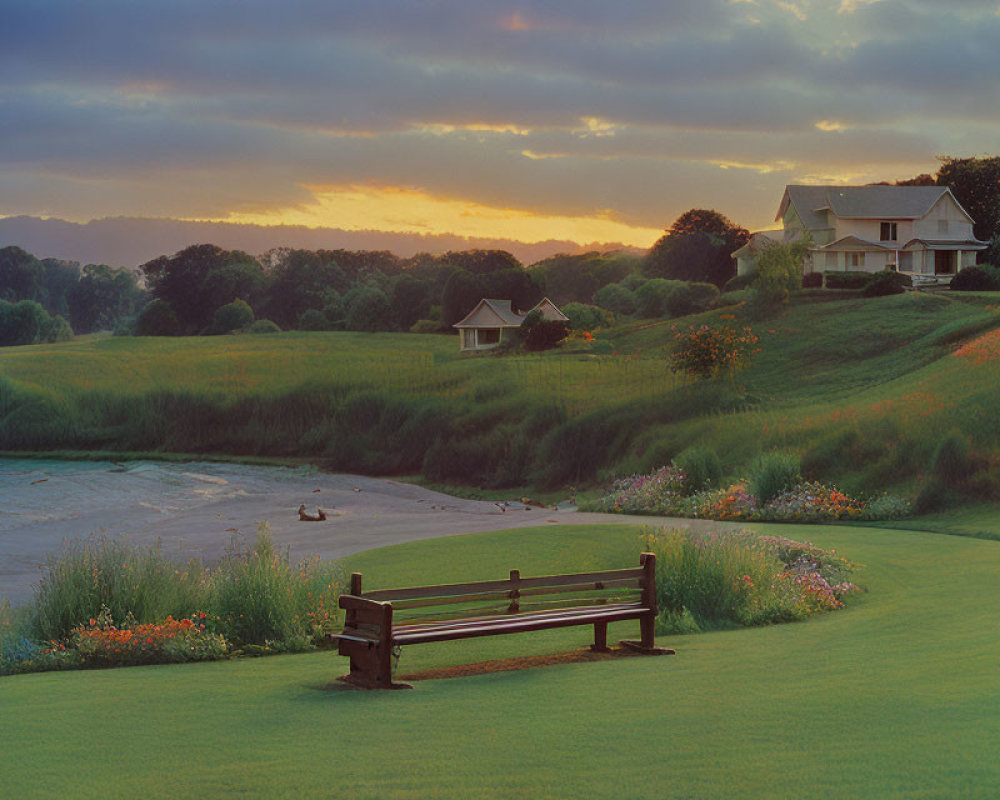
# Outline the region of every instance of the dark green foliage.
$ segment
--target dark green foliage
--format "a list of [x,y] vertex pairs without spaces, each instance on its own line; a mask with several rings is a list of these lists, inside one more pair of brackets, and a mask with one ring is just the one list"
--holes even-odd
[[871,279],[873,274],[869,272],[859,271],[827,271],[823,273],[825,280],[826,289],[854,290],[863,290]]
[[659,318],[668,315],[668,304],[672,295],[686,285],[683,281],[655,278],[642,284],[635,292],[636,310],[639,317],[646,318]]
[[299,330],[312,331],[321,331],[330,330],[331,326],[326,316],[322,311],[315,309],[308,309],[298,316],[297,327]]
[[250,306],[243,300],[238,299],[221,307],[215,312],[210,332],[217,334],[239,331],[249,327],[254,322],[254,313]]
[[953,277],[950,283],[950,289],[954,291],[1000,291],[1000,270],[988,263],[964,268]]
[[713,210],[693,209],[681,215],[672,225],[667,234],[655,243],[644,262],[643,271],[647,276],[697,282],[708,282],[722,288],[735,274],[736,266],[730,254],[749,240],[749,232],[733,223],[724,216]]
[[757,277],[756,271],[751,271],[741,275],[737,275],[728,280],[723,287],[723,292],[733,292],[748,288],[753,284]]
[[607,327],[613,324],[614,318],[610,312],[596,306],[579,303],[570,303],[560,308],[569,319],[569,327],[576,331],[589,331],[599,328]]
[[924,482],[917,494],[914,504],[914,509],[917,514],[927,514],[944,509],[954,504],[956,499],[953,493],[942,483],[934,478]]
[[252,334],[271,334],[280,333],[281,330],[277,324],[268,319],[261,319],[252,323],[247,330],[247,333]]
[[762,454],[755,463],[748,488],[751,495],[757,499],[758,504],[762,505],[768,502],[781,493],[790,489],[801,480],[801,469],[798,457],[789,453],[772,452]]
[[39,341],[47,343],[70,341],[73,337],[73,331],[68,321],[61,316],[57,315],[43,320],[39,333]]
[[345,328],[349,330],[373,332],[378,331],[392,330],[395,326],[393,317],[388,298],[382,290],[372,286],[355,286],[344,296],[345,316]]
[[616,283],[603,287],[594,294],[594,303],[599,306],[617,315],[630,315],[636,312],[636,298],[634,292],[622,284]]
[[453,325],[465,317],[485,295],[485,285],[479,276],[473,274],[466,270],[457,270],[449,278],[443,289],[441,305],[441,327],[450,330]]
[[171,257],[163,256],[140,266],[154,297],[168,304],[175,314],[181,333],[192,334],[200,332],[210,327],[216,309],[235,298],[241,299],[255,305],[266,281],[261,265],[253,257],[238,251],[226,251],[214,245],[192,245]]
[[721,462],[715,451],[709,448],[700,446],[693,446],[684,450],[673,459],[673,465],[685,474],[684,493],[689,494],[706,489],[716,488],[721,485],[723,475]]
[[264,309],[267,317],[286,327],[294,326],[304,310],[323,309],[330,293],[344,293],[352,283],[345,270],[340,267],[329,251],[288,250],[276,255],[277,262],[270,275],[270,284],[267,291],[267,299]]
[[671,317],[685,316],[707,310],[716,304],[720,296],[719,289],[712,283],[686,283],[673,289],[668,295],[666,301],[666,309]]
[[973,232],[976,238],[987,241],[1000,233],[1000,156],[960,158],[946,156],[941,158],[942,164],[936,176],[937,185],[948,187],[962,206],[974,220]]
[[40,300],[43,292],[44,267],[35,257],[15,245],[0,249],[0,299],[9,302],[16,302],[24,300]]
[[823,285],[823,272],[811,272],[803,275],[801,286],[804,288],[821,288]]
[[560,254],[535,263],[529,270],[547,297],[560,306],[573,302],[588,304],[597,302],[595,294],[604,287],[619,282],[632,272],[638,272],[641,262],[639,258],[627,254],[590,252],[577,255]]
[[71,324],[77,333],[88,333],[96,331],[114,329],[118,321],[124,318],[134,317],[147,301],[149,295],[137,285],[135,273],[124,269],[113,269],[105,265],[92,265],[83,268],[79,281],[68,290],[66,298]]
[[14,303],[0,300],[0,346],[13,346],[34,344],[38,342],[43,331],[49,323],[49,316],[38,302],[30,300],[24,300]]
[[558,345],[570,333],[567,323],[561,320],[547,320],[542,317],[541,312],[533,311],[526,316],[519,329],[519,336],[525,349],[531,351],[541,351],[551,349]]
[[138,316],[135,323],[135,336],[173,336],[180,334],[180,325],[172,307],[166,300],[156,299],[149,303]]
[[865,297],[877,297],[903,293],[907,287],[912,286],[912,279],[907,275],[894,271],[882,271],[872,276],[864,288],[863,293]]
[[944,486],[954,488],[960,487],[972,471],[972,465],[970,460],[968,439],[954,431],[941,440],[935,450],[932,460],[932,472],[935,478]]
[[[504,299],[510,300],[513,310],[524,312],[538,304],[543,299],[543,292],[528,272],[522,269],[507,269],[490,273],[483,278],[484,297]],[[472,309],[471,305],[468,310]]]
[[433,281],[404,274],[398,277],[394,283],[391,291],[389,303],[393,319],[401,330],[410,330],[417,321],[428,316],[432,302],[436,299],[436,288]]

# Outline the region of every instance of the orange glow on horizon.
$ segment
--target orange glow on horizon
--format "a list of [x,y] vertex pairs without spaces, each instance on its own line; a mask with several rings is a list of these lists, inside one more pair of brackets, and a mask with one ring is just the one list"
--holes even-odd
[[374,187],[353,185],[340,187],[308,187],[315,195],[314,202],[293,207],[247,212],[236,212],[211,221],[261,225],[300,225],[310,227],[329,227],[347,230],[372,230],[433,235],[446,234],[468,237],[509,239],[529,243],[551,240],[567,240],[582,244],[594,242],[615,242],[643,248],[651,246],[662,234],[662,229],[628,225],[599,213],[587,216],[553,215],[518,209],[498,208],[460,199],[434,196],[417,190],[398,187]]

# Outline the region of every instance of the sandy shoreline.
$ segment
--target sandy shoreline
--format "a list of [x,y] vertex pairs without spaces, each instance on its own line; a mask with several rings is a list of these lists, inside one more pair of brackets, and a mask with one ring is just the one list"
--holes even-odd
[[[219,558],[235,532],[252,540],[259,522],[268,522],[276,545],[288,549],[293,560],[318,555],[322,560],[334,559],[372,548],[421,539],[539,525],[664,522],[660,519],[532,508],[514,504],[504,513],[494,502],[460,499],[389,479],[323,473],[305,468],[256,467],[210,463],[167,464],[156,462],[70,464],[66,462],[0,461],[0,595],[17,604],[28,600],[46,556],[62,547],[63,541],[97,535],[125,536],[141,545],[160,542],[165,552],[181,560],[196,557],[208,562]],[[328,513],[326,522],[301,522],[296,511],[304,503],[312,513],[319,506]],[[685,519],[679,525],[704,524]]]

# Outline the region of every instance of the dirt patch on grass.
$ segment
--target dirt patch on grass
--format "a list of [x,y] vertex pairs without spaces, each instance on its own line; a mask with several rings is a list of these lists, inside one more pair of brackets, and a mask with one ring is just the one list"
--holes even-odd
[[621,658],[629,658],[643,655],[642,653],[622,647],[616,647],[607,652],[593,652],[589,648],[561,653],[500,659],[404,674],[394,676],[396,680],[405,681],[431,680],[463,677],[507,671],[530,669],[572,663],[606,661]]

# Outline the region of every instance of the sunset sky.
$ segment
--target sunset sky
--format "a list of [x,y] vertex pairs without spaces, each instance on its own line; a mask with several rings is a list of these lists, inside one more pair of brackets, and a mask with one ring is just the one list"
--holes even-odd
[[0,7],[0,215],[52,216],[75,221],[121,215],[502,237],[532,242],[550,238],[649,246],[681,211],[694,207],[714,208],[750,229],[770,227],[785,183],[893,181],[938,169],[935,157],[1000,154],[1000,0],[664,0],[442,1],[230,0],[37,0],[28,4],[5,0]]

